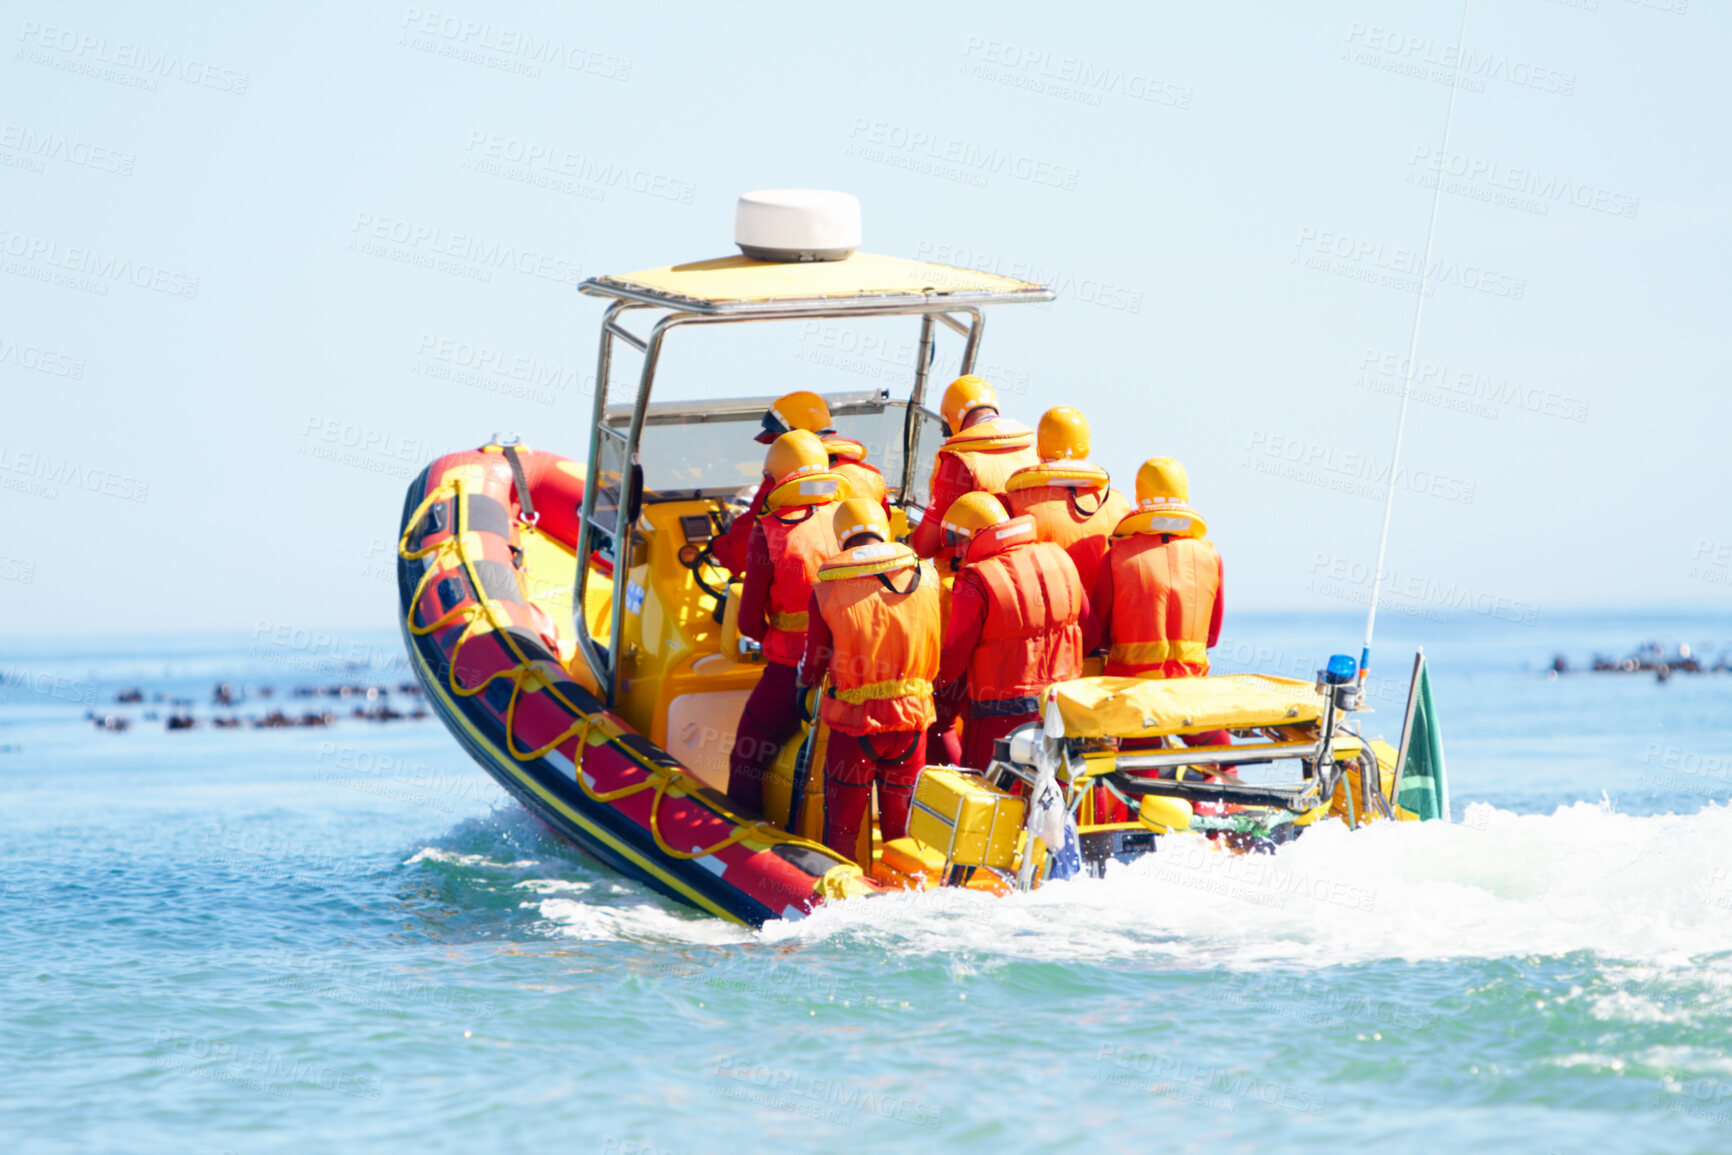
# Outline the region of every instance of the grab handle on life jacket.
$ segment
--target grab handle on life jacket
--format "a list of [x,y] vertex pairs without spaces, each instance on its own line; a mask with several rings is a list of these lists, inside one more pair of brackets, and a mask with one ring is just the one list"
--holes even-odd
[[1104,508],[1108,495],[1111,491],[1111,473],[1103,469],[1101,471],[1105,479],[1103,484],[1096,490],[1097,500],[1095,507],[1085,511],[1078,497],[1079,489],[1067,487],[1066,498],[1073,514],[1080,520],[1088,520]]
[[[1079,491],[1074,489],[1067,490],[1066,496],[1074,514],[1084,520],[1091,518],[1103,508],[1109,491],[1107,487],[1102,487],[1097,493],[1097,502],[1093,510],[1085,510],[1078,498]],[[1110,475],[1108,480],[1110,486]]]
[[913,568],[913,576],[906,590],[898,589],[895,585],[890,574],[882,573],[875,575],[882,584],[888,591],[905,596],[911,594],[917,590],[920,584],[922,576],[922,569],[918,565]]
[[796,506],[791,513],[786,514],[781,510],[766,510],[761,516],[775,519],[780,524],[791,527],[802,524],[816,515],[818,507],[810,505]]

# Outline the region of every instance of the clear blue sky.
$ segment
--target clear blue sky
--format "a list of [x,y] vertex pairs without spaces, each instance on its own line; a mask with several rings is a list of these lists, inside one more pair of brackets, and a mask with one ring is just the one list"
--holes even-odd
[[[730,252],[734,196],[754,187],[828,186],[860,195],[868,248],[1043,277],[1064,293],[1054,306],[992,316],[983,357],[1018,417],[1070,402],[1095,419],[1097,459],[1127,484],[1146,455],[1180,456],[1227,561],[1229,608],[1343,607],[1364,596],[1430,204],[1462,8],[1456,2],[1076,6],[812,5],[392,4],[8,6],[0,68],[0,583],[8,634],[390,624],[395,616],[390,556],[405,484],[430,457],[513,428],[533,444],[582,455],[598,305],[575,294],[575,278]],[[1421,609],[1468,592],[1486,613],[1522,615],[1580,605],[1727,603],[1732,564],[1727,472],[1729,331],[1728,10],[1699,0],[1482,0],[1472,11],[1437,232],[1435,267],[1390,558],[1399,591]],[[680,350],[667,381],[687,396],[871,387],[896,369],[905,332],[801,330]],[[492,266],[474,254],[499,245],[522,268]]]

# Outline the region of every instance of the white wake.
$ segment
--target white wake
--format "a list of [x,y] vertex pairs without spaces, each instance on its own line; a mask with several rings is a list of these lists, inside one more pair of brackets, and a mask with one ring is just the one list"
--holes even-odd
[[845,934],[895,941],[900,952],[956,952],[1052,960],[1165,955],[1179,965],[1249,967],[1283,964],[1328,965],[1383,959],[1413,960],[1562,954],[1586,949],[1611,958],[1668,965],[1732,949],[1732,808],[1714,805],[1693,814],[1635,817],[1616,813],[1604,804],[1577,803],[1548,815],[1521,816],[1474,803],[1458,823],[1393,824],[1352,831],[1334,823],[1310,831],[1272,856],[1237,856],[1214,850],[1196,835],[1168,839],[1159,853],[1134,863],[1113,866],[1105,879],[1063,882],[1008,899],[953,890],[837,904],[799,922],[772,922],[761,934],[772,941],[818,941]]

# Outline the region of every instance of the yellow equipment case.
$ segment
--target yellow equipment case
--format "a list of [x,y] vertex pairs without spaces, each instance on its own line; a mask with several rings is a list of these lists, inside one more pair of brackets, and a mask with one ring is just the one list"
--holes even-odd
[[1018,838],[1024,824],[1026,801],[993,785],[980,775],[953,767],[928,766],[917,779],[910,817],[909,834],[920,842],[941,852],[951,866],[980,866],[1007,870],[1015,865]]

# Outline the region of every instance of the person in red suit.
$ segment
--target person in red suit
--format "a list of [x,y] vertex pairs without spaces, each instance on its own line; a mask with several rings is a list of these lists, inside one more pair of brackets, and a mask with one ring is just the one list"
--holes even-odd
[[765,475],[770,485],[763,514],[756,520],[750,545],[738,619],[740,633],[761,643],[766,666],[743,708],[730,757],[727,797],[753,816],[763,812],[762,779],[784,743],[800,729],[796,667],[804,651],[808,624],[808,602],[820,566],[838,550],[833,531],[833,507],[841,500],[845,481],[828,468],[829,457],[817,435],[800,429],[779,436],[766,455]]
[[1120,522],[1090,592],[1091,624],[1089,651],[1106,648],[1106,674],[1163,678],[1206,675],[1209,670],[1208,650],[1218,642],[1223,620],[1223,563],[1217,549],[1205,539],[1207,523],[1189,504],[1187,473],[1173,458],[1151,458],[1138,471],[1136,509]]
[[1082,622],[1087,612],[1087,599],[1074,563],[1060,546],[1038,540],[1031,516],[1010,517],[992,496],[975,492],[953,502],[942,525],[953,542],[964,546],[946,624],[940,680],[948,684],[967,677],[967,704],[962,739],[963,765],[984,771],[992,759],[996,740],[1041,717],[1039,696],[1049,685],[1081,676],[1083,652]]
[[926,730],[934,721],[933,684],[939,670],[941,630],[939,578],[933,564],[918,559],[908,547],[893,541],[881,504],[866,498],[852,498],[837,505],[833,530],[844,549],[822,565],[810,599],[806,648],[798,669],[802,690],[829,681],[818,710],[830,732],[825,760],[825,844],[844,856],[854,857],[873,784],[878,788],[882,836],[886,841],[906,835],[915,780],[925,764]]

